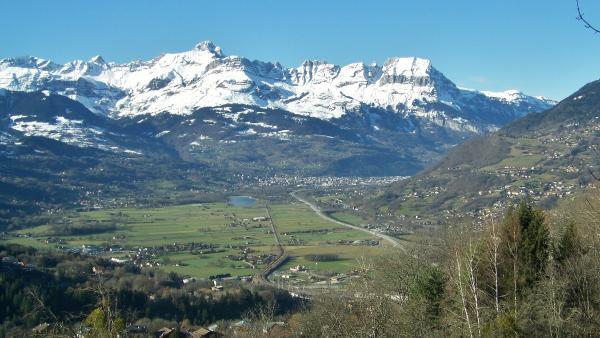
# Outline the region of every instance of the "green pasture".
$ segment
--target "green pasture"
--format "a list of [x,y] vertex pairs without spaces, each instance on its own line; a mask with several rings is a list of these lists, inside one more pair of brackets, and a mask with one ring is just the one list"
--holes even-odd
[[369,234],[356,230],[331,222],[320,217],[309,207],[302,203],[293,202],[288,204],[275,204],[271,205],[271,215],[276,225],[281,240],[284,244],[289,243],[293,243],[292,239],[301,240],[303,244],[307,245],[324,244],[334,243],[340,240],[351,240],[366,239],[373,238]]
[[[241,250],[229,246],[249,247],[256,253],[276,253],[275,241],[269,220],[253,221],[254,217],[268,217],[264,202],[260,202],[252,207],[237,207],[224,203],[191,204],[156,208],[133,208],[111,209],[69,213],[58,223],[81,227],[87,224],[117,224],[116,230],[102,233],[79,235],[59,235],[52,231],[57,224],[49,224],[17,231],[20,234],[30,234],[31,238],[19,238],[11,237],[6,241],[41,248],[59,248],[57,243],[45,243],[48,238],[57,238],[64,241],[64,247],[79,247],[83,245],[114,245],[133,250],[143,247],[167,246],[175,243],[182,244],[193,242],[217,245],[219,252],[199,254],[186,251],[166,252],[155,258],[160,270],[173,271],[183,275],[202,277],[219,274],[244,275],[254,274],[265,266],[261,264],[254,269],[246,263],[228,259],[226,255],[239,255]],[[344,227],[321,218],[307,206],[301,203],[271,203],[271,214],[278,230],[282,244],[291,245],[288,253],[291,257],[287,264],[304,264],[303,256],[306,252],[341,251],[340,261],[322,263],[325,271],[344,272],[355,266],[357,253],[365,248],[335,244],[340,240],[371,239],[369,234]],[[349,213],[340,213],[335,216],[350,223],[358,223],[358,218]],[[125,254],[109,254],[115,258]],[[303,246],[296,246],[300,240]],[[366,248],[369,252],[374,248]]]
[[[288,269],[299,265],[305,266],[309,269],[318,273],[340,273],[347,272],[353,269],[358,268],[364,263],[366,264],[369,260],[368,258],[381,253],[383,249],[379,247],[353,246],[349,245],[344,246],[340,245],[332,246],[311,246],[289,247],[288,251],[291,257],[285,264],[280,267],[280,271],[290,270]],[[334,254],[338,255],[338,260],[334,261],[318,262],[311,261],[306,258],[307,255],[318,255],[320,254]]]

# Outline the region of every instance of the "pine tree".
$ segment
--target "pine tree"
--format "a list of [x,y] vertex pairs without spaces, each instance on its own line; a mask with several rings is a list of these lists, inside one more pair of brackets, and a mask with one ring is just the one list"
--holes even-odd
[[550,250],[549,232],[544,221],[544,215],[542,211],[538,209],[534,209],[527,203],[521,202],[518,211],[518,215],[521,228],[520,256],[521,260],[520,262],[522,274],[522,282],[524,287],[529,287],[543,275],[547,265]]
[[557,245],[555,251],[554,258],[557,262],[561,264],[571,257],[575,256],[582,253],[582,248],[581,239],[578,233],[574,222],[568,222],[566,228]]
[[532,287],[534,283],[542,277],[547,265],[550,251],[550,241],[548,229],[546,225],[543,212],[522,201],[516,209],[511,207],[505,215],[502,237],[502,257],[501,261],[502,281],[501,288],[504,294],[511,293],[513,297],[513,307],[517,308],[517,299],[524,289]]

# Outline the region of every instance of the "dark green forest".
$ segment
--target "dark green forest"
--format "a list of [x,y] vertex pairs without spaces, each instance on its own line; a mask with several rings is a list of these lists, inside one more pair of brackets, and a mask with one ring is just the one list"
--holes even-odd
[[81,326],[92,330],[92,336],[122,336],[130,323],[141,322],[150,332],[167,324],[186,322],[192,325],[204,325],[218,320],[239,318],[245,313],[260,305],[277,304],[277,314],[287,313],[300,305],[286,292],[270,288],[240,283],[229,285],[224,292],[216,295],[203,290],[209,286],[209,281],[196,283],[193,287],[184,285],[180,276],[152,271],[141,271],[133,265],[117,266],[104,259],[39,250],[13,245],[1,245],[0,252],[2,263],[0,270],[0,337],[28,337],[33,327],[41,323],[50,323],[50,329],[43,335],[73,336]]

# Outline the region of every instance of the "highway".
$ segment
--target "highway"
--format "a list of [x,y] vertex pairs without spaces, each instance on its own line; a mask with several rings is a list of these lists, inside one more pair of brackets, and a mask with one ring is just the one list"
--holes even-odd
[[317,215],[325,220],[357,230],[365,232],[382,239],[390,243],[393,247],[398,248],[404,251],[406,250],[399,241],[399,240],[391,236],[377,232],[372,230],[334,219],[325,214],[313,203],[299,196],[297,193],[303,190],[297,190],[290,193],[290,195],[299,201],[309,206]]
[[[296,194],[302,190],[297,190],[290,193],[290,195],[299,201],[307,205],[321,218],[327,221],[350,228],[355,230],[362,231],[386,241],[394,247],[405,251],[405,249],[399,241],[399,240],[391,236],[338,220],[332,218],[325,214],[313,203],[302,197]],[[269,275],[285,262],[289,257],[285,251],[285,246],[280,243],[279,235],[277,231],[277,227],[272,217],[268,203],[265,207],[270,220],[275,241],[278,251],[278,258],[266,267],[255,276],[255,282],[259,283],[274,284],[269,281]]]

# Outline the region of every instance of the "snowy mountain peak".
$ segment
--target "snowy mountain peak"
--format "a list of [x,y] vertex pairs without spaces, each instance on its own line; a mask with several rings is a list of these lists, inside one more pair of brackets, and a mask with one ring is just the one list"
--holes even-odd
[[107,64],[101,55],[97,55],[93,57],[87,62],[91,63],[102,64]]
[[432,68],[432,64],[430,60],[421,58],[413,57],[396,57],[394,58],[390,58],[385,61],[383,68],[384,73],[392,75],[400,76],[415,77],[421,77],[428,76]]
[[26,56],[24,57],[19,57],[0,59],[0,67],[14,67],[29,68],[50,69],[54,69],[60,66],[48,60],[31,56]]
[[325,61],[313,60],[306,60],[297,68],[290,70],[290,77],[295,84],[304,85],[310,83],[314,83],[316,84],[324,82],[332,81],[337,75],[339,73],[340,67],[336,65],[330,64]]
[[[382,66],[357,63],[341,66],[322,61],[306,61],[296,68],[286,68],[277,63],[254,61],[238,56],[225,56],[220,48],[208,40],[197,44],[193,50],[176,53],[166,53],[149,61],[134,61],[126,64],[106,63],[99,55],[88,61],[73,61],[61,66],[39,58],[16,58],[0,60],[0,88],[21,91],[45,90],[75,99],[94,112],[115,117],[167,113],[182,115],[189,114],[200,108],[235,104],[282,109],[297,114],[328,120],[341,118],[350,113],[364,114],[366,110],[376,109],[405,117],[411,116],[458,130],[481,131],[496,128],[501,121],[548,108],[553,103],[513,91],[494,93],[460,89],[433,66],[430,60],[416,57],[396,57],[388,59]],[[484,121],[494,121],[491,126]]]
[[500,92],[482,91],[482,93],[489,97],[492,97],[507,101],[513,101],[525,99],[528,96],[526,95],[520,91],[515,89],[511,89],[504,91]]
[[203,41],[195,45],[195,50],[207,51],[216,55],[221,56],[223,55],[222,52],[221,48],[217,46],[213,43],[210,41]]

